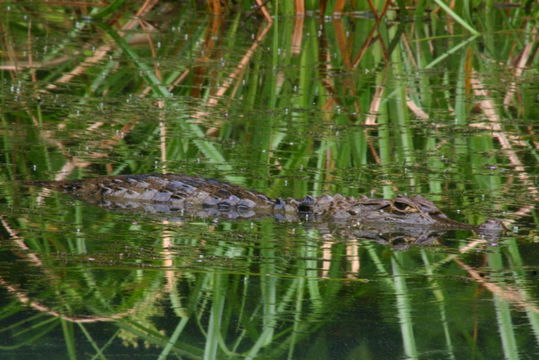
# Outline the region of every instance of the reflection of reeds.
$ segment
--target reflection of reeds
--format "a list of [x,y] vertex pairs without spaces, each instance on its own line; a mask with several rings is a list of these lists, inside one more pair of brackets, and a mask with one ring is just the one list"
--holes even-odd
[[[147,1],[138,9],[119,11],[122,1],[114,0],[106,11],[89,11],[105,21],[98,30],[80,24],[42,60],[30,50],[41,33],[35,21],[26,27],[2,24],[6,60],[0,70],[9,71],[14,82],[27,79],[32,83],[17,115],[4,114],[2,139],[7,163],[14,164],[2,173],[4,198],[15,208],[18,188],[9,184],[16,177],[66,177],[83,168],[102,166],[110,173],[155,171],[154,159],[160,159],[157,168],[164,172],[177,170],[183,162],[240,183],[256,177],[252,183],[277,195],[293,196],[337,190],[347,194],[374,189],[390,197],[397,191],[428,192],[442,199],[453,188],[463,193],[456,206],[469,206],[468,190],[486,195],[486,203],[499,196],[494,210],[513,209],[509,186],[520,186],[531,196],[514,200],[523,206],[507,215],[513,221],[534,212],[538,190],[533,180],[538,148],[530,105],[537,95],[518,86],[528,78],[537,57],[535,28],[514,44],[509,36],[494,46],[488,34],[478,38],[476,34],[505,27],[527,30],[527,18],[484,11],[485,22],[474,20],[462,1],[449,6],[441,0],[427,12],[423,1],[409,11],[411,23],[399,23],[398,11],[387,1],[351,7],[344,1],[321,1],[318,8],[309,8],[308,2],[257,1],[257,10],[266,21],[256,24],[253,36],[240,31],[244,20],[219,0],[207,1],[212,15],[193,25],[187,13],[175,18],[183,30],[157,46],[158,31],[154,31],[143,17],[157,10],[157,1]],[[301,341],[322,328],[335,309],[342,305],[341,292],[352,283],[362,283],[358,272],[370,270],[382,279],[376,287],[389,289],[406,357],[414,358],[428,347],[421,341],[421,320],[413,315],[426,304],[415,296],[407,264],[425,276],[435,306],[433,315],[442,322],[439,333],[449,358],[458,358],[460,339],[473,331],[469,323],[458,320],[464,310],[451,306],[453,286],[444,280],[458,271],[492,295],[498,322],[488,334],[501,337],[507,359],[518,353],[520,342],[513,329],[510,304],[524,308],[537,343],[539,339],[539,318],[517,242],[509,241],[509,252],[484,254],[495,276],[507,260],[516,276],[514,285],[489,279],[469,260],[489,245],[484,238],[468,242],[452,255],[421,249],[421,262],[414,251],[398,253],[353,239],[343,244],[338,236],[328,235],[322,245],[316,231],[281,235],[275,224],[264,224],[247,233],[260,243],[243,247],[220,238],[218,246],[207,246],[199,254],[214,259],[235,259],[224,250],[240,252],[242,271],[228,273],[210,263],[203,270],[190,270],[174,250],[177,244],[192,248],[201,234],[186,236],[180,231],[160,230],[162,242],[153,273],[126,266],[133,278],[114,283],[128,286],[133,293],[126,310],[109,304],[93,273],[93,264],[81,264],[80,289],[90,288],[107,315],[77,316],[64,309],[51,309],[2,277],[0,282],[19,302],[61,320],[71,356],[77,351],[73,333],[80,328],[98,355],[103,352],[86,327],[66,324],[115,319],[117,328],[162,349],[161,359],[170,354],[211,358],[240,354],[250,359],[264,354],[293,356]],[[58,118],[46,106],[50,93],[77,95],[79,101],[69,109],[72,114],[95,97],[108,99],[128,94],[137,98],[156,97],[157,122],[131,116],[125,120],[116,120],[114,109],[109,116],[80,123],[73,117]],[[79,255],[89,242],[84,236],[77,237],[78,248],[67,235],[51,239],[32,234],[21,236],[11,229],[23,226],[32,215],[24,214],[18,218],[2,217],[4,231],[32,265],[55,276],[55,263],[43,255],[61,251]],[[166,294],[176,319],[170,332],[160,333],[138,313]],[[18,122],[33,124],[39,152],[23,154],[8,127]],[[503,63],[510,81],[496,94],[484,77],[500,75],[491,63]],[[94,34],[92,45],[64,55],[80,38],[82,25]],[[513,109],[527,122],[522,129],[513,129],[503,122]],[[76,146],[88,150],[75,156],[64,131],[85,137]],[[249,145],[249,152],[225,149],[215,139]],[[183,336],[197,328],[205,346],[192,346]],[[231,118],[266,111],[277,116],[254,116],[239,126]],[[93,218],[76,207],[78,225],[89,227]],[[501,168],[510,163],[511,175],[480,170]],[[145,29],[142,46],[131,38],[138,29]],[[108,218],[102,228],[127,231]],[[454,138],[446,128],[475,132]],[[26,59],[20,57],[18,39],[25,39]],[[333,17],[330,22],[308,15],[314,11]],[[53,200],[37,195],[37,202],[59,207]],[[486,122],[476,122],[473,110],[480,110]],[[54,322],[48,318],[34,325],[42,329]],[[354,16],[365,11],[373,20],[358,19]],[[33,101],[34,93],[43,96],[43,105]],[[46,164],[29,174],[31,164]],[[283,247],[296,257],[285,260]],[[137,154],[147,151],[153,154],[140,159]],[[227,66],[214,66],[225,58]],[[163,66],[166,59],[174,59],[171,65]],[[188,96],[195,105],[182,102]],[[213,231],[203,227],[202,236]],[[450,116],[436,114],[443,109]]]

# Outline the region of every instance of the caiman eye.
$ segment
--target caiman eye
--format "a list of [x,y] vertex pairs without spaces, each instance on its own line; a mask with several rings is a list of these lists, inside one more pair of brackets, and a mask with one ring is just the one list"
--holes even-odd
[[310,196],[306,196],[300,203],[298,206],[298,211],[303,212],[312,212],[312,206],[314,203],[314,198],[313,198]]
[[409,205],[405,203],[397,201],[395,201],[393,205],[394,205],[395,208],[399,210],[404,211],[408,208]]

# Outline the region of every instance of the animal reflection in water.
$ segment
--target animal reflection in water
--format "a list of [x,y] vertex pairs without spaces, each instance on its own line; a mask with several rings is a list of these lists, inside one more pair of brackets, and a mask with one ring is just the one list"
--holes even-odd
[[31,181],[26,184],[46,187],[66,193],[84,201],[108,209],[136,211],[164,216],[178,216],[184,218],[227,219],[251,219],[269,217],[288,222],[301,221],[322,231],[343,233],[344,235],[370,239],[385,243],[423,244],[432,243],[445,231],[462,229],[471,230],[485,237],[496,239],[505,229],[503,223],[496,219],[490,219],[480,225],[471,225],[452,220],[430,201],[421,196],[409,197],[400,195],[394,199],[369,198],[365,196],[357,197],[346,197],[339,194],[314,197],[308,196],[301,199],[285,198],[271,198],[259,192],[251,191],[239,186],[217,180],[194,176],[174,174],[150,174],[148,175],[124,175],[77,180],[55,181]]

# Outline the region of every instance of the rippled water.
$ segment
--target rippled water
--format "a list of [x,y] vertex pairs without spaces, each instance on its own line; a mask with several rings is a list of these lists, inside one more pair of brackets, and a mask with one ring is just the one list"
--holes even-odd
[[[0,358],[51,358],[147,359],[163,358],[353,359],[536,359],[539,355],[539,325],[537,241],[537,66],[536,31],[522,9],[497,10],[488,23],[472,22],[482,33],[478,38],[457,27],[452,30],[430,17],[423,22],[386,21],[369,41],[375,21],[348,14],[340,18],[276,18],[273,25],[240,14],[215,17],[190,5],[158,5],[129,30],[125,30],[136,5],[128,5],[117,22],[85,21],[88,9],[52,6],[39,10],[3,3],[4,48],[0,53],[0,155]],[[349,196],[393,197],[397,194],[423,194],[453,219],[476,225],[492,217],[502,219],[509,229],[501,238],[486,238],[470,230],[437,231],[428,244],[417,244],[416,233],[359,234],[348,227],[297,221],[198,218],[104,209],[56,192],[25,184],[24,180],[69,179],[164,172],[183,173],[220,179],[277,197],[300,197],[336,192]]]

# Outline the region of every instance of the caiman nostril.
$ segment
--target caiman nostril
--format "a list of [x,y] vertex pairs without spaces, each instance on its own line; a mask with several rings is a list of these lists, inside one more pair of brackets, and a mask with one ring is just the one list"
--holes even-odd
[[313,206],[315,202],[315,200],[314,198],[310,196],[305,196],[307,197],[303,198],[298,206],[298,211],[301,212],[312,212],[313,210]]
[[[347,197],[337,194],[332,196],[324,195],[315,197],[307,196],[301,199],[286,198],[271,198],[263,194],[234,185],[216,180],[184,175],[166,174],[154,174],[150,175],[126,175],[80,180],[54,181],[30,181],[25,184],[46,187],[70,193],[80,199],[104,207],[118,209],[130,209],[143,212],[160,213],[181,212],[183,216],[193,216],[207,218],[273,217],[287,221],[305,221],[317,224],[352,227],[361,224],[365,226],[374,224],[379,229],[401,230],[406,236],[417,237],[419,229],[426,232],[423,238],[430,239],[429,231],[460,229],[471,229],[489,239],[496,239],[505,229],[503,223],[498,220],[490,220],[479,226],[468,225],[450,219],[430,201],[420,196],[411,197],[399,196],[392,200],[366,197]],[[410,235],[410,230],[416,231]]]

